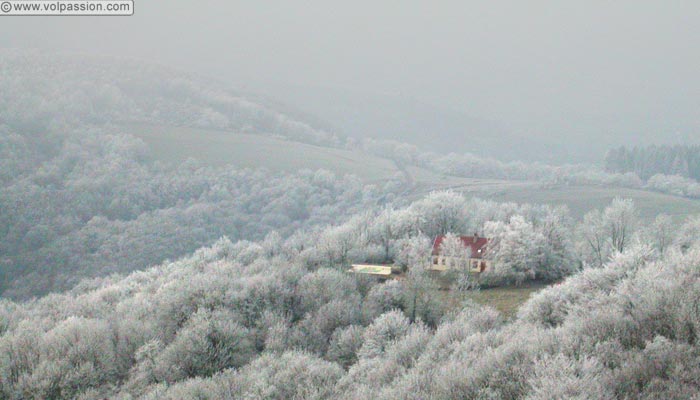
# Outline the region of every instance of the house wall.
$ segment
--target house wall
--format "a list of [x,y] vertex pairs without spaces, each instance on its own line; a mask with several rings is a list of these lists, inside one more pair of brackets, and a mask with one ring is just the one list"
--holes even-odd
[[482,272],[490,267],[490,261],[485,259],[469,258],[453,257],[443,256],[432,256],[431,270],[444,271],[450,269],[459,268],[468,266],[470,271],[477,273]]

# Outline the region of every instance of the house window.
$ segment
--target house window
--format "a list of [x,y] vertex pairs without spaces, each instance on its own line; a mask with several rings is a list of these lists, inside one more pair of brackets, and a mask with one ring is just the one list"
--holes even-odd
[[433,263],[434,265],[438,265],[438,257],[433,257]]

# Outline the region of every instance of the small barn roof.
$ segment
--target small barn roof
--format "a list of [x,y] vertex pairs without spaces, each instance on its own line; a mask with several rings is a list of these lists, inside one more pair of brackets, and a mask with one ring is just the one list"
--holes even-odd
[[372,275],[377,276],[384,276],[386,277],[392,275],[392,270],[391,266],[374,265],[360,264],[353,264],[349,272],[356,273]]
[[[477,235],[472,236],[459,236],[459,238],[466,249],[471,250],[471,258],[482,258],[485,252],[489,239],[484,237],[480,237]],[[441,255],[441,246],[444,240],[445,235],[440,235],[435,238],[433,245],[432,255]]]

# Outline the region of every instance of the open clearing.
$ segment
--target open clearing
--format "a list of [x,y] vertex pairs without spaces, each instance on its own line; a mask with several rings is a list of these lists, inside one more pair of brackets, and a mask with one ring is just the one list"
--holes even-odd
[[342,149],[337,149],[312,145],[259,135],[231,133],[231,132],[193,128],[139,125],[126,128],[127,132],[144,140],[150,147],[155,157],[167,162],[182,162],[189,158],[196,159],[210,165],[218,166],[230,164],[242,167],[258,168],[263,167],[273,171],[295,171],[303,169],[326,169],[340,175],[353,174],[368,182],[387,180],[396,174],[401,173],[392,161]]
[[531,295],[548,286],[547,284],[538,282],[528,282],[519,287],[504,287],[483,289],[467,295],[468,298],[479,304],[490,306],[496,309],[507,318],[511,318],[515,316],[521,305],[525,303],[531,296]]
[[643,218],[652,218],[660,213],[666,213],[680,219],[689,215],[700,214],[700,201],[642,190],[597,186],[562,186],[546,187],[536,182],[465,178],[442,175],[414,166],[400,167],[391,160],[347,150],[312,145],[266,136],[196,128],[176,127],[157,125],[125,125],[120,131],[130,133],[144,140],[150,147],[155,157],[168,162],[180,162],[193,158],[214,166],[232,164],[241,167],[257,168],[262,167],[272,171],[296,171],[302,169],[326,169],[339,175],[354,174],[367,183],[380,183],[395,177],[406,180],[410,186],[403,195],[409,200],[417,199],[434,190],[450,189],[470,196],[496,200],[568,206],[574,217],[579,218],[590,210],[603,207],[616,197],[632,198],[635,202]]
[[643,219],[653,219],[657,214],[664,213],[680,219],[689,215],[700,214],[700,201],[654,192],[641,190],[590,185],[582,186],[568,186],[544,187],[538,184],[522,185],[514,185],[494,191],[487,189],[474,195],[500,201],[510,201],[520,203],[563,205],[568,207],[575,218],[580,218],[587,212],[593,209],[601,209],[608,205],[615,197],[628,198],[633,200]]
[[443,301],[448,303],[448,307],[457,309],[461,309],[463,300],[470,300],[478,304],[492,307],[499,311],[504,317],[509,319],[515,317],[520,307],[535,293],[551,285],[552,284],[538,281],[529,281],[525,282],[520,286],[509,286],[486,288],[474,291],[470,291],[462,295],[455,296],[449,289],[452,282],[447,274],[437,274],[432,277],[436,280],[437,286],[436,295]]

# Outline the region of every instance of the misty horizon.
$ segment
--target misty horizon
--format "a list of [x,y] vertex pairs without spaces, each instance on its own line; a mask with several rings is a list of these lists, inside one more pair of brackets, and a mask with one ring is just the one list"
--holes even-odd
[[[424,5],[413,2],[361,3],[308,2],[303,4],[234,2],[225,4],[150,1],[136,4],[135,16],[102,18],[67,17],[9,18],[0,27],[0,46],[130,57],[218,79],[243,91],[262,94],[286,103],[329,124],[340,133],[351,136],[402,139],[436,151],[452,150],[515,160],[518,152],[494,149],[516,143],[526,160],[558,163],[586,161],[600,163],[605,150],[635,139],[643,145],[698,142],[700,122],[695,114],[700,104],[700,56],[693,46],[700,38],[700,28],[691,22],[700,15],[700,8],[688,2],[674,5],[645,2],[550,4],[543,2],[489,4],[458,2]],[[480,135],[494,138],[480,147],[470,146],[469,139]]]

